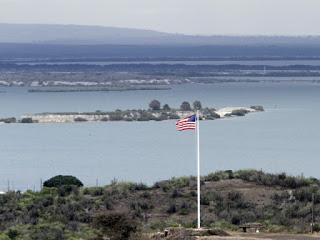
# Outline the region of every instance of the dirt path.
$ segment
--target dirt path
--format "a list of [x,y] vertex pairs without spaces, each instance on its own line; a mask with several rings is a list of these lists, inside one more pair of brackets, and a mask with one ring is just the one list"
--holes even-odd
[[201,240],[316,240],[316,239],[320,240],[320,235],[306,235],[280,234],[268,234],[264,233],[254,234],[247,233],[245,234],[235,233],[231,233],[232,236],[226,237],[220,237],[216,236],[212,237],[202,237],[198,239]]

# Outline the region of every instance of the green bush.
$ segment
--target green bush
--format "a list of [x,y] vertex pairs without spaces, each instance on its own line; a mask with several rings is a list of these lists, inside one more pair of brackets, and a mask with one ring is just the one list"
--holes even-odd
[[54,177],[53,177],[44,182],[43,185],[45,187],[55,187],[57,188],[63,186],[76,186],[80,187],[84,185],[83,184],[80,180],[73,176],[67,176],[59,175]]
[[204,177],[205,181],[218,181],[227,179],[231,179],[234,178],[232,170],[228,170],[224,171],[219,171],[212,173],[211,173]]
[[11,238],[7,237],[9,236],[3,233],[0,233],[0,240],[11,240]]
[[13,229],[9,229],[7,233],[7,234],[10,239],[16,239],[18,237],[19,233],[17,230]]
[[125,213],[121,213],[115,212],[113,213],[100,213],[95,216],[93,220],[93,226],[98,229],[100,230],[113,240],[123,240],[130,239],[130,236],[138,232],[139,228],[138,224],[136,221],[129,217],[129,215]]
[[173,214],[177,212],[177,208],[175,204],[170,204],[170,205],[167,210],[166,212],[169,214]]
[[320,232],[320,224],[314,224],[313,229],[315,232]]
[[172,191],[171,198],[177,198],[182,196],[182,194],[176,189],[175,189]]
[[32,240],[63,240],[65,239],[63,227],[61,225],[57,224],[51,224],[47,223],[49,224],[44,224],[36,225],[33,227],[32,228],[30,236]]

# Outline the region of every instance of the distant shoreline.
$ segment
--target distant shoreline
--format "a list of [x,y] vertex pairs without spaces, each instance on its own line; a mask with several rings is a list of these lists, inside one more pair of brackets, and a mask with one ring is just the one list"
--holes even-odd
[[138,91],[159,90],[171,90],[171,88],[166,86],[126,86],[124,87],[49,87],[33,88],[28,90],[28,92],[33,93],[42,93],[44,92],[49,93],[54,92],[52,93],[59,92],[100,92],[117,91],[121,92],[122,91]]

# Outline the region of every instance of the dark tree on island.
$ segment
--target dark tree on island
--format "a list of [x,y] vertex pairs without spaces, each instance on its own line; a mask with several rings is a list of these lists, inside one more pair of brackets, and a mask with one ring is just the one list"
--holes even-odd
[[152,100],[149,105],[149,108],[152,110],[156,111],[161,109],[161,105],[160,101],[156,100]]
[[202,105],[200,101],[198,100],[197,100],[193,102],[193,106],[194,110],[201,110],[202,109]]
[[167,104],[166,103],[163,107],[163,110],[168,111],[172,110],[171,109],[169,105]]
[[185,111],[191,111],[192,110],[189,102],[185,101],[181,104],[180,109],[180,110]]

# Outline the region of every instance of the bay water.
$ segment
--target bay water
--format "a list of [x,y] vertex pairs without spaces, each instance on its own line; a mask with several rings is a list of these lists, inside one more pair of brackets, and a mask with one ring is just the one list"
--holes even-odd
[[[27,88],[10,88],[4,87],[0,89],[0,117],[19,117],[27,113],[72,111],[76,112],[87,111],[147,108],[150,101],[154,98],[177,108],[183,101],[201,100],[203,106],[214,107],[264,105],[265,112],[249,114],[245,116],[211,121],[202,121],[200,127],[201,155],[201,173],[205,174],[217,170],[253,168],[275,173],[284,172],[290,174],[320,177],[319,141],[320,137],[320,85],[307,82],[294,83],[290,82],[250,83],[192,84],[173,86],[172,90],[154,91],[104,92],[42,93],[28,93]],[[167,121],[151,122],[98,122],[55,124],[0,124],[0,190],[4,191],[8,188],[24,190],[29,189],[39,189],[41,182],[55,175],[62,174],[75,175],[87,186],[108,184],[114,178],[125,181],[143,182],[149,184],[175,176],[196,175],[196,144],[195,133],[191,131],[179,132],[175,131],[175,121]]]

